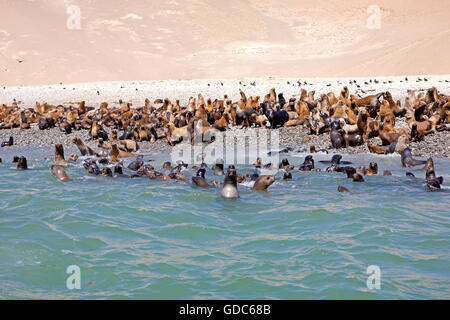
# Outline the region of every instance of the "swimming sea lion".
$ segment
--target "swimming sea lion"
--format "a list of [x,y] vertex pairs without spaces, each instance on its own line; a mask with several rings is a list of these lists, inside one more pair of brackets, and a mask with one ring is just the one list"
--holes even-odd
[[367,175],[371,176],[372,175],[377,175],[378,173],[378,167],[377,163],[373,162],[372,161],[369,165],[369,167],[367,171]]
[[405,148],[401,154],[401,160],[403,167],[409,167],[426,164],[426,161],[417,160],[412,157],[412,152],[410,148],[408,147],[406,148]]
[[144,165],[144,162],[139,160],[136,160],[129,164],[128,169],[129,169],[133,171],[137,171],[138,169]]
[[117,174],[122,175],[123,173],[123,164],[124,163],[120,162],[119,163],[118,162],[114,168],[114,173]]
[[311,155],[307,155],[309,156],[306,156],[304,162],[299,168],[300,171],[312,171],[310,170],[314,169],[314,160],[312,156]]
[[427,186],[433,189],[433,188],[440,189],[440,185],[443,184],[443,178],[442,176],[438,177],[436,177],[435,172],[433,160],[430,157],[429,161],[430,160],[428,164],[426,174],[426,178]]
[[14,156],[13,159],[12,163],[18,163],[19,157],[18,156]]
[[22,156],[18,158],[17,170],[23,171],[21,170],[26,170],[28,169],[27,165],[27,161],[25,157]]
[[354,173],[356,174],[353,174],[353,181],[356,182],[364,182],[364,179],[362,175],[358,173]]
[[253,192],[257,192],[267,190],[268,187],[274,183],[275,179],[273,176],[260,176],[255,182],[253,188],[252,187]]
[[104,167],[102,171],[101,175],[107,177],[112,177],[113,175],[112,170],[108,167]]
[[62,182],[67,182],[71,181],[71,180],[67,175],[63,167],[58,165],[52,165],[50,168],[50,172],[53,174],[56,179]]
[[212,169],[214,173],[214,175],[218,175],[220,176],[224,174],[223,170],[224,164],[224,163],[223,159],[217,159],[215,165],[213,165]]
[[220,195],[225,198],[238,198],[239,196],[238,190],[237,187],[236,174],[236,170],[234,169],[229,169],[225,177],[224,182],[223,188],[221,190]]
[[95,175],[99,175],[101,172],[95,160],[91,159],[87,159],[83,161],[83,167],[91,174]]
[[283,176],[283,180],[288,180],[292,179],[292,176],[291,172],[285,172]]
[[346,187],[340,186],[338,186],[338,192],[346,193],[350,192],[349,191]]
[[389,170],[385,170],[383,173],[383,176],[392,176],[392,174]]
[[209,184],[206,180],[205,177],[206,169],[204,168],[200,168],[197,172],[196,177],[192,177],[192,179],[193,183],[199,187],[204,188],[211,188],[215,186]]
[[54,164],[58,166],[67,166],[67,162],[65,160],[64,153],[64,149],[62,144],[56,144],[54,148]]
[[76,162],[78,160],[78,156],[77,154],[73,154],[69,156],[68,161],[72,162]]
[[406,172],[406,176],[409,177],[415,177],[415,175],[414,174],[410,172]]

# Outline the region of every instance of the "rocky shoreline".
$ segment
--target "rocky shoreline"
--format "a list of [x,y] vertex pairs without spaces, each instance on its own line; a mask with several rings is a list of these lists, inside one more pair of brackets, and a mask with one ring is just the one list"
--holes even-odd
[[[38,126],[33,126],[27,130],[22,130],[18,128],[5,130],[0,130],[0,142],[8,140],[11,135],[14,139],[14,145],[10,147],[6,147],[0,148],[0,155],[7,149],[10,151],[26,147],[35,148],[48,148],[51,153],[54,145],[58,143],[62,144],[66,150],[72,150],[76,148],[72,141],[73,138],[78,137],[85,141],[87,145],[96,148],[98,141],[89,140],[89,130],[74,131],[69,134],[64,134],[57,127],[45,130],[39,130]],[[274,129],[259,129],[254,128],[246,129],[242,129],[235,127],[229,130],[241,141],[240,137],[244,137],[248,134],[247,130],[266,130],[269,137],[275,131],[278,133],[280,149],[289,147],[296,151],[309,152],[310,146],[314,146],[317,151],[323,149],[330,153],[353,154],[365,153],[370,154],[366,143],[360,146],[337,149],[332,148],[329,133],[317,135],[310,135],[308,129],[304,125],[300,126]],[[410,142],[409,145],[416,156],[426,157],[430,156],[439,157],[450,158],[450,134],[446,131],[433,134],[426,135],[424,140],[420,142]],[[138,143],[140,147],[139,153],[146,153],[169,154],[173,148],[168,143],[166,139],[160,139],[153,143],[145,141]],[[369,142],[377,145],[381,145],[381,139],[377,137],[368,140]],[[402,119],[398,119],[398,127],[406,126],[406,122]]]

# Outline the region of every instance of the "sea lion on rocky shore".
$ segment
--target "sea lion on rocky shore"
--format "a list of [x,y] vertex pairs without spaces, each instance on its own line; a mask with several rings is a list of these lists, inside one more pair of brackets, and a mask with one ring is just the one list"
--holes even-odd
[[236,174],[236,170],[234,169],[228,169],[227,173],[224,180],[224,184],[220,192],[220,195],[225,198],[237,198],[239,197],[239,193],[237,187]]
[[62,182],[68,182],[72,180],[67,176],[67,175],[63,167],[58,165],[53,165],[50,167],[50,171],[56,179]]
[[273,176],[260,176],[255,182],[253,187],[252,190],[253,192],[257,192],[267,190],[268,187],[274,183],[275,179]]
[[21,170],[27,170],[28,168],[27,163],[27,159],[24,157],[22,156],[18,158],[17,163],[18,163],[17,166],[17,170],[23,171]]
[[124,158],[137,157],[138,155],[134,153],[131,153],[120,150],[116,144],[113,144],[111,148],[111,150],[110,157],[112,162],[116,162],[120,161],[117,159],[121,158]]
[[83,156],[89,155],[90,156],[98,156],[100,155],[91,148],[85,144],[82,140],[78,138],[74,138],[72,141],[78,148],[80,152],[82,155]]
[[1,147],[13,146],[14,142],[13,138],[14,137],[10,136],[8,141],[5,141],[1,143]]
[[412,157],[412,150],[408,147],[406,148],[405,148],[401,154],[401,160],[403,167],[412,167],[414,166],[426,164],[426,161],[417,160]]

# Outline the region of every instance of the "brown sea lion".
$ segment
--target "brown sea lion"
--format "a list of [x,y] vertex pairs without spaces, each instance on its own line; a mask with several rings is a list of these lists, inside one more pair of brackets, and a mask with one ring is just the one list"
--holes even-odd
[[68,161],[71,162],[76,162],[78,160],[78,156],[77,154],[73,154],[69,156]]
[[50,171],[56,179],[62,182],[68,182],[72,180],[67,176],[67,175],[63,167],[58,165],[53,165],[50,167]]
[[356,182],[364,182],[364,179],[362,175],[358,173],[354,173],[356,174],[353,174],[353,181]]
[[67,163],[64,156],[64,149],[62,144],[56,144],[54,148],[54,164],[60,166],[67,166]]
[[82,155],[83,156],[89,155],[90,156],[99,156],[98,152],[95,151],[84,143],[81,139],[77,138],[74,138],[72,141],[78,148],[80,152]]
[[192,180],[195,185],[202,188],[212,188],[215,186],[208,183],[205,178],[206,169],[204,168],[200,168],[197,172],[196,177],[192,177]]
[[372,175],[377,175],[378,173],[378,167],[377,163],[373,162],[372,161],[369,165],[369,167],[367,171],[367,175],[371,176]]
[[392,176],[392,174],[389,170],[385,170],[383,173],[383,176]]
[[338,186],[338,192],[346,193],[350,192],[349,191],[346,187],[340,186]]
[[137,157],[138,155],[134,153],[125,152],[119,149],[116,144],[113,144],[111,148],[111,152],[110,157],[112,162],[116,162],[120,161],[117,159],[121,158],[124,158]]
[[259,176],[255,182],[253,187],[252,190],[254,192],[264,191],[267,190],[268,187],[274,183],[275,179],[273,176]]

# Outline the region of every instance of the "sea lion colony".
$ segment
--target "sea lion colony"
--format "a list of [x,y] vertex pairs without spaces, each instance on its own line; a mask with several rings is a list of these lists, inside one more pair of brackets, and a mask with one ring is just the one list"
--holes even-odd
[[[249,127],[268,127],[272,128],[305,125],[311,134],[329,133],[332,146],[337,149],[367,143],[371,153],[383,154],[401,152],[396,146],[401,136],[404,143],[423,140],[425,135],[439,131],[450,130],[450,96],[439,93],[435,87],[419,92],[409,89],[403,105],[400,101],[394,101],[392,96],[388,91],[362,97],[351,94],[346,86],[337,96],[332,92],[315,97],[315,91],[301,90],[300,98],[285,99],[282,93],[277,94],[274,88],[261,100],[259,96],[248,96],[240,90],[240,100],[234,102],[225,95],[223,99],[205,99],[201,93],[197,98],[191,97],[185,106],[180,105],[179,100],[157,99],[152,103],[146,98],[144,106],[134,108],[131,104],[119,101],[119,107],[109,107],[107,102],[102,103],[99,108],[88,107],[83,100],[77,107],[36,103],[35,107],[23,109],[15,102],[9,106],[3,104],[0,108],[0,129],[20,128],[29,129],[31,124],[36,124],[43,130],[57,126],[64,134],[77,130],[89,130],[91,138],[97,140],[102,152],[110,155],[122,152],[133,153],[139,149],[138,141],[154,142],[159,139],[166,139],[172,146],[190,137],[190,142],[194,143],[194,136],[200,137],[203,142],[214,142],[217,131],[225,131],[232,126]],[[405,116],[409,129],[396,127],[396,119]],[[376,145],[366,142],[369,138],[379,136],[383,145]],[[13,144],[13,139],[3,142],[2,147]],[[110,127],[109,134],[105,128]]]

